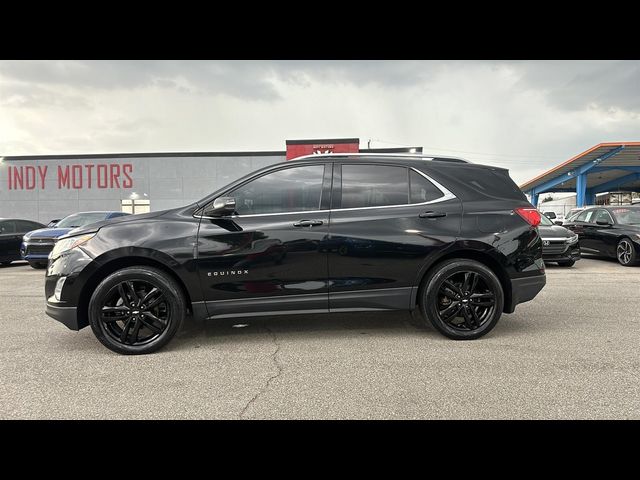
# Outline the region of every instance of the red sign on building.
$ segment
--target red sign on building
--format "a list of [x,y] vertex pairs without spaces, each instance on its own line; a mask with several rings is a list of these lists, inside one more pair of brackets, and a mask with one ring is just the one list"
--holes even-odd
[[335,153],[359,153],[359,138],[349,138],[350,139],[294,140],[286,140],[286,160],[291,160],[301,156],[314,154]]

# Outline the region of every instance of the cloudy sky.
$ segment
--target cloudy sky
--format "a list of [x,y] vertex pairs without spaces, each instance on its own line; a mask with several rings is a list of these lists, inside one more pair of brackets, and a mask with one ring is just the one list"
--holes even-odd
[[284,150],[285,139],[359,137],[363,148],[370,139],[372,147],[421,146],[429,153],[462,156],[472,161],[507,167],[518,184],[601,141],[640,141],[640,61],[627,61],[1,61],[0,66],[0,156],[37,154],[195,151]]

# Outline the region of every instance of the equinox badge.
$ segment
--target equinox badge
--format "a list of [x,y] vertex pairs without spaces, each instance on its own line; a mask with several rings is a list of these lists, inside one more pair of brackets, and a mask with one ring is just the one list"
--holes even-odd
[[228,271],[222,271],[218,272],[216,271],[212,272],[208,272],[208,277],[215,276],[221,276],[236,275],[240,275],[247,274],[250,272],[247,270],[232,270]]

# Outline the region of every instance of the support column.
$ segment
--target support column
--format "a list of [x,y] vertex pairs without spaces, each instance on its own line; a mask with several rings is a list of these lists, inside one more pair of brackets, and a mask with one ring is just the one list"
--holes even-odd
[[585,205],[595,205],[595,194],[592,189],[588,189],[586,190],[585,199]]
[[538,196],[535,190],[535,189],[530,191],[531,200],[531,204],[535,207],[537,207],[538,201]]
[[585,205],[586,189],[587,178],[585,173],[576,176],[576,195],[577,193],[576,202],[576,207],[582,207]]

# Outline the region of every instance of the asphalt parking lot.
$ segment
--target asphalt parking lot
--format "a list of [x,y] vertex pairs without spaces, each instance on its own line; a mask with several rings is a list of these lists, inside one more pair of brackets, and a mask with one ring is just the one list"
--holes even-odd
[[534,301],[519,306],[515,314],[503,316],[497,327],[485,338],[470,342],[456,342],[446,339],[432,329],[420,330],[410,325],[408,313],[363,313],[242,319],[246,327],[234,327],[239,321],[188,322],[179,335],[163,351],[147,356],[120,356],[105,349],[87,328],[75,333],[44,315],[43,272],[20,263],[0,269],[0,419],[55,419],[78,418],[101,419],[241,419],[611,419],[640,418],[640,315],[638,307],[640,268],[625,268],[607,259],[583,259],[570,269],[548,265],[547,286]]

